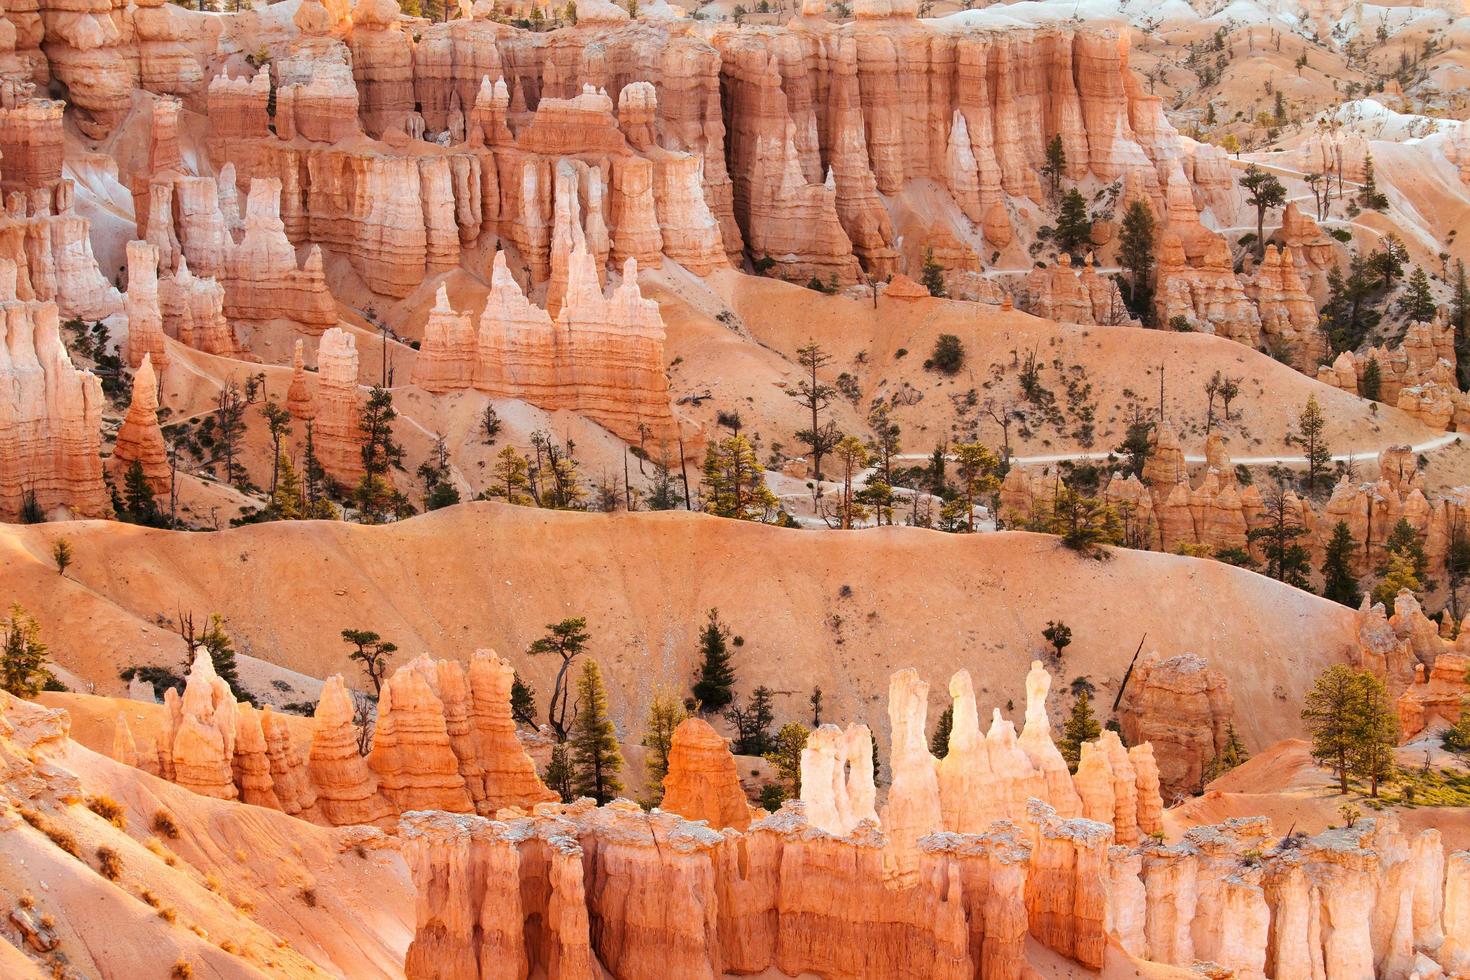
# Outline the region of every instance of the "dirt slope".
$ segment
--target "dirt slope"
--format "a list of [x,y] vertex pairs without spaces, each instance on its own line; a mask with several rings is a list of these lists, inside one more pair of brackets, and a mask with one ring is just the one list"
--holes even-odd
[[[373,629],[399,644],[402,659],[424,653],[462,657],[490,646],[511,657],[546,700],[554,664],[522,653],[549,623],[571,615],[587,617],[593,655],[613,677],[612,706],[619,724],[641,732],[641,718],[655,683],[686,691],[705,611],[714,606],[745,643],[735,651],[741,691],[763,684],[777,690],[777,721],[806,717],[810,689],[822,686],[828,720],[862,719],[884,732],[887,678],[893,670],[914,665],[935,686],[933,704],[954,669],[971,669],[985,705],[1025,705],[1021,677],[1044,646],[1040,633],[1048,620],[1063,619],[1074,630],[1056,688],[1084,674],[1099,686],[1104,707],[1141,639],[1146,653],[1198,652],[1228,674],[1238,704],[1237,721],[1254,747],[1296,734],[1299,699],[1316,671],[1347,656],[1354,639],[1354,614],[1342,607],[1217,562],[1120,550],[1110,562],[1079,558],[1050,537],[1020,533],[961,536],[901,527],[854,532],[784,530],[681,513],[600,515],[556,513],[492,504],[468,504],[379,529],[335,523],[279,523],[206,534],[155,531],[102,522],[0,527],[0,587],[38,617],[59,663],[97,684],[97,693],[120,693],[119,668],[137,662],[179,663],[183,643],[156,621],[179,609],[222,612],[242,652],[318,677],[339,670],[359,680],[338,633],[346,627]],[[77,559],[62,580],[49,561],[51,542],[68,536]]]

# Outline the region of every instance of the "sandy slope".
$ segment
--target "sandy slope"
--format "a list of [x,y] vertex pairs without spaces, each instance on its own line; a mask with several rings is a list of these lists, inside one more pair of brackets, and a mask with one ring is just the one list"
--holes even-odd
[[[1145,653],[1201,653],[1229,675],[1239,708],[1237,719],[1253,748],[1297,733],[1296,706],[1315,672],[1347,655],[1355,637],[1351,611],[1221,563],[1122,550],[1109,562],[1079,558],[1046,536],[1015,533],[957,536],[902,527],[858,532],[789,531],[680,513],[623,515],[567,514],[473,503],[379,529],[335,523],[270,524],[211,534],[163,532],[98,522],[0,528],[0,585],[38,617],[59,662],[97,684],[98,693],[117,692],[119,667],[136,662],[178,663],[182,641],[153,621],[179,607],[222,612],[243,652],[317,676],[351,669],[339,632],[346,627],[372,628],[398,643],[404,655],[466,656],[477,647],[493,647],[510,657],[546,698],[554,664],[522,653],[548,623],[576,614],[588,618],[592,651],[613,678],[612,707],[624,730],[641,731],[641,716],[656,682],[685,690],[705,609],[716,606],[745,644],[736,653],[742,691],[764,683],[777,691],[778,721],[805,716],[809,690],[822,686],[828,719],[860,718],[886,731],[886,677],[899,667],[916,666],[939,689],[960,666],[973,671],[985,705],[1024,704],[1021,680],[1030,660],[1042,652],[1041,630],[1050,619],[1063,618],[1075,631],[1057,687],[1086,674],[1110,704],[1117,680],[1146,633]],[[52,540],[64,535],[72,541],[76,563],[60,581],[48,558]]]
[[[647,292],[660,301],[668,330],[668,352],[675,391],[708,389],[713,396],[699,408],[711,423],[717,410],[740,410],[749,430],[797,451],[792,434],[803,425],[800,406],[783,391],[798,378],[793,362],[797,348],[815,338],[834,357],[824,381],[846,371],[856,378],[860,394],[853,404],[838,398],[833,411],[841,429],[866,432],[860,420],[874,399],[891,402],[904,385],[921,400],[895,408],[906,452],[928,452],[938,441],[978,437],[998,447],[1002,431],[983,409],[988,398],[1027,407],[1019,394],[1020,361],[1032,350],[1041,366],[1040,382],[1055,397],[1065,423],[1034,425],[1030,436],[1013,425],[1010,438],[1017,454],[1048,454],[1084,449],[1107,451],[1120,442],[1135,403],[1146,412],[1156,412],[1163,364],[1166,418],[1183,436],[1188,450],[1197,452],[1204,441],[1205,383],[1215,371],[1243,380],[1230,423],[1219,423],[1236,455],[1256,456],[1296,452],[1284,440],[1309,395],[1315,394],[1328,420],[1327,441],[1335,452],[1374,453],[1389,443],[1419,443],[1440,435],[1394,408],[1368,402],[1323,385],[1245,346],[1209,335],[1061,324],[981,304],[928,299],[907,302],[827,296],[774,280],[717,271],[702,289],[695,280],[648,278]],[[964,367],[952,379],[923,369],[923,362],[942,333],[959,335],[967,353]],[[1069,379],[1095,411],[1095,429],[1088,445],[1079,414],[1067,409]],[[723,307],[733,313],[732,326],[715,320]]]

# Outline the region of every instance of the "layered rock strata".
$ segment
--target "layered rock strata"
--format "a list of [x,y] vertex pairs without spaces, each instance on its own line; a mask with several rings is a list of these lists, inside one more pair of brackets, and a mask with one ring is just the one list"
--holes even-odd
[[134,375],[130,405],[117,434],[112,456],[113,479],[116,486],[123,486],[127,471],[134,462],[138,464],[153,494],[165,493],[172,484],[167,449],[157,415],[159,403],[158,384],[152,365],[151,357],[145,356],[142,364]]
[[60,337],[60,316],[56,303],[17,299],[17,266],[9,260],[0,259],[0,402],[0,520],[15,521],[32,508],[46,514],[61,507],[77,517],[111,516],[110,497],[103,478],[101,455],[102,412],[105,404],[100,382],[92,373],[75,368]]
[[671,407],[663,353],[664,328],[656,303],[643,298],[638,286],[636,260],[627,259],[620,284],[605,297],[599,282],[596,262],[584,237],[569,254],[565,299],[555,320],[528,300],[510,272],[502,251],[494,259],[491,290],[475,331],[470,328],[468,315],[453,312],[443,289],[428,322],[413,376],[414,382],[429,391],[440,392],[471,387],[496,398],[518,398],[549,410],[567,409],[589,417],[629,442],[647,437],[670,445],[679,435]]
[[358,734],[366,704],[346,689],[339,677],[328,678],[316,710],[310,745],[297,746],[284,719],[267,708],[259,711],[237,701],[215,672],[207,650],[198,649],[182,696],[171,689],[166,695],[167,727],[159,743],[139,744],[119,715],[113,756],[205,795],[254,803],[322,824],[392,824],[401,812],[434,808],[493,815],[505,808],[526,808],[558,798],[542,784],[516,736],[509,701],[513,670],[489,651],[478,651],[468,665],[422,657],[396,670],[383,686],[371,751],[363,757]]

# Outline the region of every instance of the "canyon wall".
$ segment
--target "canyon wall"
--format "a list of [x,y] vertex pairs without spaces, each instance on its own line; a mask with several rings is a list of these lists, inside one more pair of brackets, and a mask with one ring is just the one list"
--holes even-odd
[[166,691],[167,727],[158,739],[129,730],[124,714],[117,716],[114,757],[204,795],[253,803],[326,825],[370,823],[391,827],[400,812],[430,808],[493,816],[507,806],[524,808],[557,798],[542,783],[516,736],[509,701],[513,670],[490,651],[478,651],[468,664],[419,658],[399,668],[385,681],[377,708],[372,751],[364,757],[359,750],[360,702],[337,677],[328,679],[316,708],[310,745],[295,745],[288,724],[268,707],[258,710],[236,699],[215,672],[208,651],[199,647],[182,693]]

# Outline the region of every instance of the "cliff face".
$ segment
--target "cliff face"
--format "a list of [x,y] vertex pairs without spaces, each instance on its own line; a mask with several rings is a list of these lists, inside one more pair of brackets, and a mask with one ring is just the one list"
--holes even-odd
[[1409,838],[1387,817],[1313,837],[1278,837],[1263,817],[1191,829],[1180,842],[1113,845],[1107,824],[1063,817],[1036,800],[1021,824],[1003,821],[981,834],[936,833],[920,840],[913,881],[896,884],[884,872],[885,837],[870,821],[841,836],[811,826],[800,803],[791,803],[744,831],[718,831],[620,801],[599,809],[584,801],[498,821],[446,813],[412,813],[400,823],[401,846],[419,892],[416,932],[404,966],[407,977],[590,976],[602,968],[621,978],[716,977],[728,972],[863,977],[1017,978],[1033,974],[1023,952],[1029,937],[1087,968],[1099,969],[1110,943],[1141,960],[1188,968],[1201,961],[1252,977],[1407,975],[1409,963],[1431,964],[1430,949],[1451,965],[1463,957],[1463,915],[1449,903],[1465,891],[1463,854],[1446,861],[1436,830]]
[[104,482],[101,461],[101,415],[104,404],[100,381],[91,373],[74,368],[60,336],[57,303],[17,299],[17,268],[13,262],[0,260],[0,401],[0,519],[15,521],[31,502],[44,513],[62,507],[79,517],[111,517],[110,497]]
[[470,327],[469,316],[451,310],[444,290],[429,318],[412,381],[433,393],[472,387],[497,398],[519,398],[549,410],[568,409],[590,417],[629,442],[640,439],[640,433],[666,443],[678,437],[664,369],[664,328],[656,303],[643,298],[637,283],[637,261],[630,257],[623,266],[621,283],[606,297],[600,285],[596,261],[584,236],[574,246],[564,242],[554,256],[567,248],[564,296],[556,320],[527,299],[507,267],[504,252],[497,253],[493,265],[491,290],[475,330]]
[[478,651],[468,666],[422,657],[397,669],[383,686],[371,752],[364,757],[359,750],[358,703],[336,676],[328,680],[316,709],[314,733],[309,746],[294,745],[290,729],[278,715],[235,702],[227,685],[215,674],[208,652],[199,649],[182,696],[171,690],[167,693],[168,728],[160,743],[139,745],[120,715],[113,756],[204,795],[253,803],[326,825],[393,824],[401,811],[432,809],[493,815],[504,808],[533,806],[557,798],[540,780],[531,761],[518,742],[510,709],[511,667],[489,651]]

